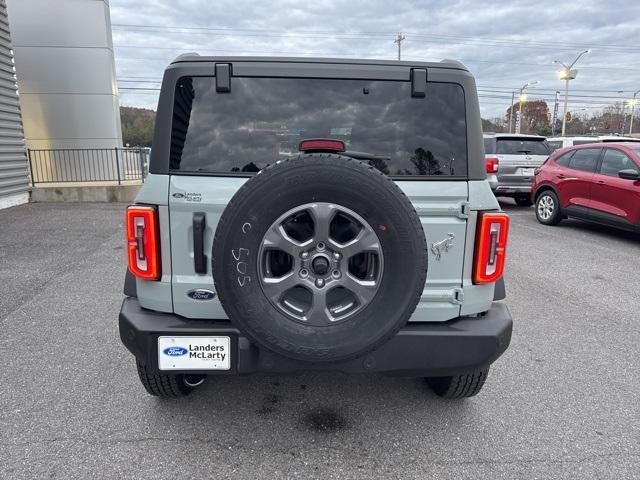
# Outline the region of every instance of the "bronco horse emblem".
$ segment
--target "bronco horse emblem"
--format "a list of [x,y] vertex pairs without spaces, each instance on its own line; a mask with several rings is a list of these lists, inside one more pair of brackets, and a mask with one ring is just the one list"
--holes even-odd
[[441,258],[442,253],[448,252],[453,246],[453,241],[456,236],[452,233],[447,233],[447,238],[437,242],[434,242],[431,246],[431,252],[435,255],[435,259],[439,261]]

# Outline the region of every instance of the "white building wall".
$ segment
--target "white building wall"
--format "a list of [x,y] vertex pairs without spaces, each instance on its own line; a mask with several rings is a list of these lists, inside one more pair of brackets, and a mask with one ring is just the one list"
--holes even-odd
[[13,38],[14,51],[26,143],[29,149],[69,148],[113,148],[122,146],[122,140],[108,0],[7,0]]

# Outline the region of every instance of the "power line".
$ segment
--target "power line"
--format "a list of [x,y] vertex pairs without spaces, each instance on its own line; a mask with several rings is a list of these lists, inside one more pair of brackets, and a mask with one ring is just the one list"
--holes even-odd
[[[270,33],[266,31],[258,31],[251,33],[232,31],[192,31],[183,26],[181,30],[167,30],[166,29],[145,29],[141,30],[123,29],[127,31],[138,33],[161,33],[165,34],[226,36],[247,37],[280,38],[323,39],[348,39],[352,40],[377,39],[391,36],[388,34],[369,35],[337,32],[330,34],[315,34],[304,32],[283,31],[279,33]],[[477,38],[456,38],[437,36],[431,36],[425,35],[415,35],[414,38],[423,38],[425,43],[440,43],[475,46],[483,46],[506,47],[522,49],[532,49],[537,50],[553,48],[555,52],[573,51],[576,47],[572,46],[564,46],[560,44],[532,44],[523,42]],[[626,54],[640,52],[640,48],[631,46],[616,46],[602,47],[598,46],[599,50],[609,53],[621,53]]]
[[[371,52],[364,53],[356,52],[344,52],[340,53],[315,51],[299,52],[283,51],[243,50],[239,55],[250,53],[269,55],[298,56],[305,56],[314,55],[334,57],[373,57]],[[133,48],[138,49],[150,50],[173,51],[178,52],[188,50],[198,50],[201,52],[218,52],[227,55],[234,55],[229,49],[214,49],[200,46],[188,47],[168,47],[140,45],[114,44],[114,47],[122,49],[129,49]],[[556,69],[557,67],[551,63],[514,62],[491,60],[483,60],[475,58],[471,59],[460,58],[459,60],[467,64],[480,63],[502,65],[533,66],[546,67]],[[581,67],[582,69],[595,70],[611,70],[611,66],[605,65],[593,65]],[[629,68],[621,67],[615,69],[622,71],[640,71],[640,68]],[[424,58],[405,56],[405,60],[421,61],[425,61]],[[377,57],[388,57],[388,54],[381,54]],[[136,57],[123,57],[129,59],[140,59]],[[396,38],[393,43],[398,43]],[[407,39],[403,36],[403,40]]]
[[[133,31],[147,32],[180,30],[174,33],[213,32],[224,34],[233,33],[239,35],[254,33],[260,35],[275,35],[296,36],[317,35],[322,37],[341,36],[368,37],[380,37],[396,35],[396,32],[378,31],[349,31],[307,30],[303,31],[269,30],[250,28],[218,27],[178,26],[154,25],[144,25],[113,23],[113,27],[124,30],[139,29]],[[590,44],[567,42],[544,42],[494,37],[490,38],[440,34],[429,34],[414,32],[406,32],[409,36],[420,38],[437,38],[449,40],[459,40],[496,43],[512,46],[514,45],[536,47],[550,47],[555,49],[559,46],[570,48],[581,48],[590,47]],[[598,44],[598,49],[619,49],[627,51],[640,51],[639,47],[633,45],[619,44]]]

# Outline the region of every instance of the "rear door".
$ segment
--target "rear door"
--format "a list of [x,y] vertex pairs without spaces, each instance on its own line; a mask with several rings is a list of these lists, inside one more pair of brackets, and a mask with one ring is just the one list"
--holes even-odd
[[499,167],[498,178],[500,183],[511,186],[526,186],[532,183],[534,175],[534,169],[539,166],[544,162],[551,152],[544,138],[537,139],[529,137],[498,137],[496,143],[496,155],[499,160]]
[[607,147],[604,151],[598,170],[594,176],[591,197],[590,208],[594,210],[593,214],[601,221],[625,227],[630,227],[638,222],[640,215],[640,182],[621,178],[618,175],[618,171],[626,169],[633,169],[639,172],[640,168],[623,150]]
[[555,175],[559,179],[558,188],[562,201],[562,207],[574,209],[576,214],[583,216],[587,216],[591,196],[592,182],[602,148],[580,148],[571,156],[568,167]]
[[443,321],[460,315],[464,253],[468,211],[466,112],[463,80],[449,82],[444,75],[430,72],[425,96],[413,95],[411,68],[379,65],[369,71],[361,66],[292,63],[279,66],[273,63],[234,62],[230,81],[218,82],[212,74],[203,75],[202,70],[178,78],[175,85],[170,160],[169,211],[170,215],[173,305],[175,313],[191,318],[227,318],[215,293],[210,263],[215,231],[221,215],[233,195],[249,178],[268,165],[296,154],[302,139],[329,138],[344,141],[348,150],[373,154],[370,164],[398,182],[413,203],[425,228],[428,245],[451,242],[450,252],[439,255],[430,250],[430,265],[422,299],[412,321]]

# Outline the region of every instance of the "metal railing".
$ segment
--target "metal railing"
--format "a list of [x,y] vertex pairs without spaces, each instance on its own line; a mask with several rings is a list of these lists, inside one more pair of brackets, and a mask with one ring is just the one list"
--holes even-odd
[[144,181],[148,170],[149,148],[98,148],[96,149],[28,149],[28,156],[31,174],[32,185],[47,183],[86,182],[116,182],[120,184],[127,181]]

